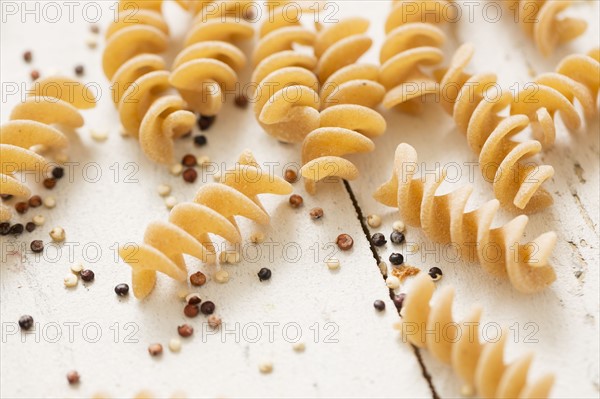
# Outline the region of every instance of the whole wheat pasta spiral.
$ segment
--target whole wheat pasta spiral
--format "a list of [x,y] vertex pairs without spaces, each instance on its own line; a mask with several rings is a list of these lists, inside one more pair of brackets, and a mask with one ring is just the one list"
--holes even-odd
[[220,183],[212,183],[202,186],[197,192],[193,202],[182,203],[177,205],[171,210],[168,222],[157,221],[152,223],[147,227],[144,237],[144,243],[139,245],[124,245],[119,248],[119,256],[131,266],[133,291],[138,300],[146,297],[154,288],[158,271],[178,281],[185,281],[187,274],[183,254],[187,254],[210,264],[216,260],[215,248],[208,235],[215,234],[232,243],[239,243],[241,239],[240,231],[233,216],[242,216],[264,225],[268,224],[270,219],[257,196],[266,193],[284,195],[292,192],[292,186],[280,177],[263,173],[250,152],[246,151],[241,156],[235,168],[224,173],[221,177]]
[[[27,197],[31,195],[30,189],[13,175],[17,172],[37,172],[39,176],[45,176],[50,170],[48,160],[30,149],[42,146],[44,150],[59,151],[68,148],[68,137],[56,127],[61,127],[70,130],[83,126],[84,120],[79,110],[93,108],[96,100],[90,90],[80,82],[64,77],[49,77],[36,81],[33,85],[26,100],[13,108],[10,117],[10,121],[0,126],[0,194],[11,195],[19,197]],[[11,212],[7,206],[0,204],[0,221],[10,220]]]
[[306,189],[310,194],[316,192],[316,182],[331,177],[338,177],[349,180],[357,178],[358,170],[352,163],[340,156],[355,153],[369,152],[375,148],[370,138],[384,134],[386,127],[385,119],[374,108],[381,102],[386,90],[378,81],[378,65],[357,63],[360,57],[370,48],[372,41],[365,33],[370,25],[367,19],[357,17],[347,19],[320,31],[315,44],[315,53],[319,60],[317,66],[319,79],[322,84],[320,94],[323,109],[320,113],[320,127],[310,132],[303,141],[301,174],[304,178]]
[[455,245],[462,259],[471,262],[479,262],[486,271],[498,277],[508,278],[512,285],[519,291],[525,293],[534,293],[542,290],[552,283],[556,278],[555,272],[548,262],[556,241],[556,233],[548,232],[523,245],[520,241],[524,233],[528,220],[527,216],[521,215],[500,227],[491,228],[499,206],[498,200],[491,200],[474,210],[465,213],[466,206],[473,188],[470,184],[444,195],[436,195],[436,191],[445,178],[444,170],[438,171],[437,176],[427,175],[421,178],[413,178],[418,168],[416,151],[409,144],[401,144],[396,148],[392,178],[375,192],[374,197],[379,203],[399,209],[401,219],[408,225],[422,228],[427,237],[435,242]]
[[572,40],[584,33],[587,28],[587,23],[582,19],[567,17],[560,17],[560,14],[574,3],[570,0],[512,0],[509,4],[509,8],[513,11],[515,18],[521,25],[525,32],[533,39],[536,46],[541,53],[546,56],[551,55],[557,46]]
[[[533,353],[526,353],[510,364],[505,364],[503,357],[507,334],[503,330],[500,337],[494,342],[480,343],[479,328],[482,309],[477,305],[463,321],[456,322],[452,315],[452,307],[454,296],[454,287],[445,287],[436,294],[432,305],[431,300],[433,296],[435,285],[427,274],[420,274],[413,280],[403,302],[402,313],[402,321],[397,324],[396,328],[401,331],[404,340],[420,348],[427,348],[435,358],[445,363],[450,364],[464,384],[464,392],[487,398],[547,398],[554,382],[554,376],[550,374],[543,375],[533,382],[528,383],[528,373],[533,357]],[[435,337],[433,331],[440,332]]]
[[541,185],[553,176],[555,170],[549,165],[537,165],[528,159],[542,151],[542,144],[536,140],[514,141],[512,137],[531,124],[527,115],[501,115],[500,112],[510,107],[513,100],[511,93],[503,89],[498,97],[496,90],[489,97],[487,92],[498,88],[496,75],[488,73],[478,74],[472,76],[463,71],[473,55],[473,47],[467,43],[458,49],[443,76],[440,85],[441,94],[440,99],[444,108],[453,118],[459,130],[466,135],[470,147],[479,157],[480,168],[485,179],[493,184],[494,192],[502,206],[519,212],[530,213],[538,211],[553,204],[551,196]]
[[[556,113],[560,114],[567,129],[572,131],[578,129],[582,124],[583,119],[590,119],[598,116],[598,92],[600,85],[600,63],[598,59],[598,50],[593,50],[588,55],[578,54],[569,55],[560,62],[555,72],[541,74],[535,78],[533,84],[528,84],[515,96],[511,109],[511,114],[524,114],[529,116],[534,128],[534,134],[544,147],[550,147],[554,144],[556,133],[555,122],[554,120]],[[583,112],[583,118],[579,114],[576,106],[578,102]]]

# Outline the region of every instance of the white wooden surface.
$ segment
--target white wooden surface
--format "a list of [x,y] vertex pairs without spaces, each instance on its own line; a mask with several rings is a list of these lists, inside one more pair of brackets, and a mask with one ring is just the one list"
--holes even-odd
[[[160,182],[173,185],[176,198],[189,200],[203,181],[213,181],[207,171],[191,186],[145,159],[134,140],[119,137],[117,119],[100,66],[101,47],[92,51],[85,46],[89,22],[82,15],[83,3],[75,3],[73,23],[69,23],[66,6],[62,4],[63,17],[56,23],[2,12],[0,69],[3,95],[0,113],[4,122],[19,96],[7,96],[7,84],[28,82],[28,72],[35,66],[44,76],[55,70],[69,74],[77,63],[85,65],[87,82],[98,82],[103,94],[96,109],[85,113],[87,123],[72,140],[73,182],[61,181],[53,193],[59,202],[54,210],[41,210],[48,220],[45,226],[17,240],[2,236],[1,297],[2,341],[1,345],[1,397],[88,397],[101,391],[112,397],[130,397],[142,389],[164,398],[180,391],[189,397],[282,396],[325,396],[429,397],[433,395],[412,349],[402,344],[391,326],[398,318],[347,193],[342,184],[323,184],[315,197],[306,196],[300,183],[293,188],[305,198],[305,207],[293,211],[285,198],[266,197],[264,202],[272,217],[272,226],[264,230],[274,249],[270,258],[268,245],[261,244],[262,256],[254,262],[252,246],[248,246],[247,258],[237,266],[225,266],[232,280],[224,286],[211,281],[199,290],[203,299],[213,299],[228,331],[238,329],[240,337],[222,334],[202,337],[204,317],[186,321],[175,294],[180,287],[163,277],[149,300],[140,303],[133,298],[117,298],[112,289],[118,282],[129,282],[129,268],[115,259],[114,244],[139,241],[149,220],[166,219],[168,213],[155,189]],[[439,284],[456,286],[456,316],[462,316],[474,302],[484,306],[484,322],[496,321],[521,333],[508,344],[509,358],[524,349],[536,352],[532,375],[552,370],[558,374],[553,397],[597,397],[599,393],[598,210],[598,123],[572,136],[562,130],[555,148],[543,154],[543,159],[556,167],[556,177],[547,185],[555,194],[556,206],[530,218],[529,237],[554,228],[560,237],[553,259],[559,279],[548,291],[532,297],[517,294],[506,281],[496,281],[475,266],[435,259],[432,253],[406,254],[408,263],[426,269],[436,264],[445,272]],[[396,212],[372,201],[372,191],[389,177],[395,145],[406,141],[417,148],[421,160],[433,166],[435,162],[476,162],[464,139],[440,107],[432,103],[418,119],[387,111],[388,132],[376,142],[375,153],[350,158],[358,164],[362,176],[351,185],[364,214],[377,213],[385,217],[380,231],[388,235]],[[472,23],[462,20],[449,30],[448,55],[460,42],[473,41],[477,50],[472,70],[496,70],[505,84],[530,80],[530,68],[538,72],[551,70],[562,56],[598,45],[598,2],[581,2],[570,11],[590,21],[589,32],[548,59],[542,59],[508,15],[496,24],[482,20],[480,6]],[[178,142],[177,154],[209,155],[214,162],[232,164],[241,150],[251,147],[260,162],[275,162],[278,174],[288,162],[299,162],[299,147],[279,144],[260,131],[249,109],[244,112],[228,104],[207,136],[209,145],[195,150],[190,140]],[[376,62],[377,50],[383,39],[382,23],[391,5],[384,1],[340,1],[336,18],[360,14],[372,20],[371,34],[376,43],[365,59]],[[421,352],[436,393],[443,397],[457,397],[460,387],[450,369]],[[54,226],[64,226],[71,247],[47,248],[44,257],[12,251],[35,238],[48,240],[47,232]],[[323,265],[328,246],[342,231],[354,237],[354,250],[336,254],[343,266],[333,273]],[[73,262],[83,262],[96,272],[96,282],[65,290],[61,281]],[[177,336],[176,326],[188,321],[197,329],[194,337],[185,340],[182,352],[175,354],[166,349],[169,339]],[[169,5],[167,14],[174,31],[175,48],[190,19]],[[299,323],[307,350],[299,355],[292,350],[293,326],[286,339],[281,330],[286,323]],[[31,314],[38,323],[36,332],[22,335],[14,326],[21,314]],[[475,203],[491,198],[491,187],[474,174]],[[150,358],[145,348],[152,342],[161,342],[166,350],[160,359]],[[90,138],[89,128],[109,130],[111,137],[104,143],[96,143]],[[64,375],[73,368],[83,376],[80,386],[69,387]],[[271,281],[259,283],[255,273],[264,265],[274,270]],[[105,27],[112,17],[111,2],[103,0],[101,25]],[[307,215],[314,205],[325,209],[325,217],[315,224]],[[258,373],[258,364],[265,359],[273,362],[275,369],[269,376]],[[408,229],[407,241],[429,244],[417,229]],[[529,321],[537,326],[536,343],[525,343]],[[376,299],[386,300],[387,311],[376,313],[371,304]],[[34,64],[26,65],[20,57],[25,49],[33,50]],[[280,323],[270,343],[267,323]],[[241,222],[245,237],[258,227]],[[384,259],[395,249],[389,244],[379,251]],[[256,324],[261,326],[262,338],[253,343]],[[95,164],[103,175],[95,182]],[[190,270],[204,267],[191,260]],[[26,221],[36,213],[34,209],[21,219]],[[324,338],[335,329],[332,343]],[[320,333],[316,343],[314,333],[315,322]],[[102,336],[94,343],[97,328]],[[315,259],[315,245],[322,248]],[[297,247],[302,255],[294,260]],[[241,78],[248,81],[249,69]],[[56,340],[57,325],[62,337]]]

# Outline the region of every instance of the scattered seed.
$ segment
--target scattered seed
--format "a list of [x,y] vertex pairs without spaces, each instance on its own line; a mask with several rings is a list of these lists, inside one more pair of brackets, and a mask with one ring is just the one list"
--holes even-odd
[[88,269],[85,269],[80,272],[80,276],[82,280],[86,282],[90,282],[94,280],[95,276],[95,274],[92,270]]
[[171,186],[164,184],[160,184],[157,188],[159,195],[164,197],[169,195],[170,194],[172,189]]
[[28,330],[32,328],[34,323],[32,316],[28,315],[24,315],[20,317],[18,322],[21,329],[26,330]]
[[184,169],[183,176],[184,181],[188,182],[189,183],[194,183],[196,180],[198,175],[196,170],[192,168],[189,168],[185,170]]
[[68,383],[72,385],[77,384],[80,382],[80,376],[78,372],[73,370],[67,373],[67,377]]
[[442,277],[443,274],[441,269],[438,267],[431,267],[428,273],[432,280],[435,281],[439,281]]
[[43,184],[46,189],[52,189],[56,186],[57,180],[54,178],[46,178],[45,180],[44,178]]
[[30,51],[25,51],[23,54],[23,58],[26,63],[30,63],[32,60],[32,52]]
[[389,258],[390,263],[393,265],[402,265],[404,262],[404,258],[402,254],[398,253],[392,253]]
[[54,197],[50,196],[44,198],[43,203],[45,207],[50,209],[55,207],[56,205],[56,201]]
[[183,325],[178,326],[178,334],[183,337],[188,337],[192,335],[194,331],[193,327],[191,325],[187,324],[183,324]]
[[184,308],[184,312],[185,316],[192,318],[197,316],[199,312],[199,309],[197,305],[195,305],[187,304]]
[[387,242],[384,235],[381,233],[374,233],[371,238],[373,243],[373,245],[377,246],[377,247],[385,245]]
[[298,179],[296,171],[295,171],[292,169],[286,169],[284,173],[284,178],[287,182],[291,183],[295,183]]
[[400,281],[398,277],[392,275],[387,277],[386,282],[387,287],[391,289],[395,289],[399,288],[400,284]]
[[181,349],[182,345],[180,340],[176,338],[172,338],[169,342],[168,346],[171,351],[174,352],[179,352]]
[[340,266],[340,261],[336,258],[332,257],[328,259],[325,262],[327,266],[330,270],[334,270],[339,268]]
[[291,207],[294,208],[298,208],[303,205],[303,199],[300,195],[294,194],[289,197],[289,202]]
[[374,214],[372,215],[368,215],[367,218],[367,223],[370,227],[375,228],[377,228],[381,226],[381,220],[380,216]]
[[95,35],[90,35],[85,39],[85,43],[89,48],[93,49],[97,47],[98,41],[97,36]]
[[202,167],[210,163],[210,157],[205,155],[198,157],[198,166],[200,166]]
[[33,81],[34,81],[40,78],[40,74],[39,71],[35,70],[33,70],[30,72],[30,76],[32,80]]
[[265,238],[265,234],[259,231],[257,231],[252,233],[251,234],[249,238],[250,242],[257,244],[260,243],[264,242]]
[[5,223],[0,223],[0,235],[3,236],[8,235],[10,230],[10,223],[4,222]]
[[273,370],[273,364],[270,362],[263,362],[259,364],[259,371],[264,374],[267,374],[272,372]]
[[24,226],[22,224],[18,223],[11,226],[8,233],[10,235],[14,235],[16,236],[22,234],[24,230]]
[[27,202],[19,202],[15,204],[15,209],[19,214],[23,214],[27,212],[29,208],[29,206]]
[[211,301],[204,301],[200,307],[200,311],[204,314],[206,315],[210,315],[214,313],[216,307],[214,303]]
[[78,76],[82,76],[84,73],[84,67],[81,65],[77,65],[74,69],[75,74]]
[[196,135],[193,140],[194,140],[194,145],[199,147],[203,146],[207,144],[207,140],[206,136],[202,135]]
[[201,286],[205,284],[206,282],[206,275],[199,271],[190,275],[190,283],[195,286]]
[[31,250],[35,253],[39,253],[43,251],[44,247],[43,241],[39,240],[33,240],[30,245]]
[[102,142],[107,140],[108,138],[108,131],[104,130],[92,129],[91,132],[91,136],[94,141],[98,142]]
[[394,231],[403,232],[405,231],[405,224],[401,221],[394,221],[392,227]]
[[345,251],[351,249],[353,246],[353,240],[351,236],[347,234],[343,233],[345,234],[340,234],[337,238],[336,242],[338,247],[342,250]]
[[400,311],[402,308],[403,302],[406,296],[406,294],[402,293],[399,294],[394,296],[393,299],[394,304],[398,311]]
[[52,171],[52,176],[56,179],[61,179],[64,175],[64,168],[62,167],[55,167]]
[[385,310],[385,302],[381,300],[377,300],[375,301],[374,301],[373,305],[375,309],[381,312],[381,311]]
[[150,345],[149,344],[148,351],[151,356],[157,356],[162,354],[163,350],[163,348],[161,344],[159,343],[155,343]]
[[248,107],[248,99],[245,95],[241,94],[236,96],[234,101],[236,106],[243,109]]
[[294,343],[292,346],[293,350],[297,352],[304,352],[306,348],[306,346],[304,342],[299,341],[299,342]]
[[39,214],[35,216],[32,218],[33,222],[36,226],[42,226],[45,222],[45,218],[43,215]]
[[310,215],[311,219],[316,220],[320,219],[323,217],[324,213],[323,209],[319,207],[315,207],[317,208],[313,208],[310,212]]
[[198,120],[198,126],[201,131],[204,131],[209,129],[213,124],[216,118],[216,116],[203,116],[201,115]]
[[404,242],[405,241],[405,237],[403,233],[398,231],[395,231],[395,230],[391,233],[390,238],[391,242],[395,244],[400,244]]
[[82,271],[84,270],[84,266],[80,263],[76,263],[76,264],[71,265],[70,269],[72,273],[78,274]]
[[64,276],[63,282],[66,288],[67,287],[75,287],[78,283],[78,279],[77,275],[73,274],[74,273],[70,273]]
[[270,279],[272,274],[271,270],[267,268],[261,268],[257,274],[260,282]]
[[90,27],[90,31],[95,34],[98,34],[100,31],[100,27],[96,24],[91,24]]
[[190,293],[192,294],[187,295],[185,299],[188,304],[192,305],[196,305],[201,303],[201,299],[198,294],[194,293]]
[[225,270],[221,270],[223,269],[219,270],[214,274],[214,280],[219,283],[227,283],[229,280],[229,273]]
[[124,283],[119,283],[121,284],[116,285],[114,289],[115,293],[119,296],[127,296],[129,292],[129,288],[128,284]]
[[60,227],[56,227],[51,230],[49,234],[53,241],[57,242],[61,242],[65,240],[66,236],[64,229]]
[[222,322],[221,318],[216,315],[212,314],[208,317],[208,324],[211,328],[215,329],[219,327],[222,323]]
[[169,210],[176,206],[178,202],[176,198],[173,196],[169,196],[165,198],[165,204],[167,208]]
[[42,200],[40,196],[36,195],[33,195],[28,201],[28,203],[29,207],[34,208],[36,208],[42,205]]
[[182,162],[182,165],[189,168],[189,167],[193,167],[197,165],[197,160],[195,156],[191,154],[186,154],[182,159],[181,164]]

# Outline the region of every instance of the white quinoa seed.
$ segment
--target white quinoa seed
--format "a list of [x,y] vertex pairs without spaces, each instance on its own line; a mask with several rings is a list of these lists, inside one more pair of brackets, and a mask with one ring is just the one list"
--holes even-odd
[[84,268],[82,264],[81,263],[78,263],[71,265],[70,269],[72,273],[79,274]]
[[396,289],[400,287],[400,281],[398,277],[392,275],[387,277],[386,282],[387,287],[391,289]]
[[64,277],[63,282],[65,287],[75,287],[78,283],[78,276],[72,273],[70,273]]
[[51,230],[49,234],[53,241],[57,242],[61,242],[65,240],[66,236],[64,229],[61,227],[56,227]]
[[56,201],[54,197],[50,196],[43,198],[43,203],[45,207],[51,209],[55,207],[56,205]]
[[380,216],[376,215],[377,214],[367,215],[367,224],[371,227],[376,228],[381,226],[381,220]]
[[207,321],[208,321],[209,326],[214,329],[218,328],[221,325],[222,321],[220,317],[214,314],[213,314],[209,316]]
[[273,363],[269,361],[264,361],[259,364],[259,371],[264,374],[268,374],[272,372],[273,370]]
[[229,280],[229,273],[225,270],[220,270],[216,272],[213,277],[216,282],[221,283],[227,283]]
[[39,214],[35,216],[34,216],[32,220],[33,222],[36,226],[40,226],[44,225],[45,221],[45,217],[43,215]]
[[106,130],[100,129],[91,129],[91,136],[94,141],[98,142],[102,142],[107,140],[108,138],[108,133]]
[[93,49],[97,47],[98,43],[98,39],[96,34],[89,34],[85,40],[85,44],[91,49]]
[[392,229],[399,232],[404,232],[405,230],[405,225],[402,221],[398,220],[398,221],[393,222]]
[[336,258],[332,257],[328,259],[325,262],[327,266],[330,270],[334,270],[339,268],[340,266],[340,261]]
[[183,167],[181,163],[174,163],[169,169],[169,171],[172,175],[177,176],[181,175],[183,171]]
[[210,163],[210,157],[206,156],[201,156],[197,158],[197,162],[198,166],[204,166]]
[[181,349],[182,345],[181,340],[180,340],[177,338],[172,338],[169,342],[168,346],[171,351],[174,352],[179,352]]
[[171,186],[170,186],[166,184],[160,184],[157,188],[157,192],[158,192],[160,196],[164,197],[169,195],[171,192]]
[[170,210],[177,205],[178,201],[177,200],[174,196],[169,196],[165,198],[165,206]]
[[299,352],[304,352],[306,348],[306,346],[304,342],[300,341],[295,343],[294,343],[292,347],[294,351]]
[[257,231],[252,233],[251,234],[249,238],[250,242],[256,244],[264,242],[265,238],[265,234],[259,231]]

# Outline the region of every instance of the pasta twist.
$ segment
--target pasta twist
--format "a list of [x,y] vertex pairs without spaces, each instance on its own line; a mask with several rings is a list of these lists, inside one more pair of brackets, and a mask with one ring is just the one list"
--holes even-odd
[[292,192],[292,186],[280,177],[263,173],[251,153],[247,151],[242,154],[236,167],[222,175],[220,183],[212,183],[202,186],[197,192],[193,202],[178,204],[170,211],[169,222],[155,221],[147,227],[144,237],[144,243],[139,245],[124,245],[119,248],[119,256],[132,267],[132,285],[134,294],[138,299],[142,299],[152,292],[156,282],[157,272],[161,272],[178,281],[185,281],[187,274],[183,254],[187,254],[206,262],[213,263],[216,259],[216,250],[208,235],[215,234],[232,243],[239,243],[241,239],[240,231],[233,216],[242,216],[264,225],[268,224],[270,219],[257,196],[266,193],[284,195]]
[[[565,126],[572,131],[580,127],[584,118],[589,119],[598,115],[598,108],[597,101],[600,84],[600,63],[598,59],[598,50],[593,50],[587,55],[579,54],[569,55],[560,62],[555,72],[541,74],[535,78],[534,83],[525,86],[514,98],[511,109],[511,114],[526,114],[532,122],[534,134],[544,147],[550,147],[554,144],[556,133],[554,119],[556,112],[560,113]],[[583,118],[579,114],[576,107],[575,100],[579,103],[583,111]]]
[[[495,195],[503,207],[526,213],[532,213],[551,205],[554,199],[541,185],[553,176],[555,170],[549,165],[537,165],[528,159],[542,151],[542,144],[536,140],[515,141],[511,138],[530,124],[529,118],[525,115],[501,116],[499,112],[509,107],[513,101],[511,93],[503,90],[498,98],[487,97],[487,90],[498,87],[496,75],[487,73],[470,76],[463,71],[473,55],[473,46],[467,43],[458,49],[441,80],[440,87],[441,92],[440,101],[445,110],[452,115],[459,130],[466,135],[470,147],[479,157],[480,168],[485,179],[493,184]],[[515,113],[514,103],[511,112]]]
[[587,23],[581,19],[568,17],[560,18],[560,14],[566,9],[572,5],[572,0],[514,0],[508,5],[515,15],[515,19],[519,22],[526,33],[533,38],[535,44],[538,49],[543,55],[548,56],[552,54],[556,46],[563,44],[572,40],[584,33],[587,28]]
[[[68,130],[79,128],[85,123],[79,110],[93,108],[96,100],[91,91],[80,82],[64,77],[48,77],[35,82],[25,101],[17,105],[11,112],[10,121],[0,126],[0,193],[20,197],[31,197],[31,190],[13,175],[17,172],[37,172],[37,176],[44,176],[50,172],[50,164],[45,158],[30,149],[33,147],[42,147],[46,150],[57,151],[63,150],[68,147],[68,139],[66,135],[52,125],[59,125]],[[0,221],[8,221],[11,217],[11,212],[8,207],[0,204]]]
[[527,385],[527,376],[533,357],[532,353],[524,354],[512,363],[508,365],[504,363],[503,356],[506,339],[506,334],[503,330],[496,342],[480,343],[479,327],[482,309],[477,305],[463,321],[455,323],[452,313],[452,305],[454,297],[454,287],[445,287],[436,296],[434,304],[430,303],[433,296],[435,285],[427,274],[419,274],[412,282],[403,302],[402,313],[402,321],[396,325],[406,341],[420,348],[427,348],[435,358],[452,366],[454,370],[465,384],[464,391],[485,398],[547,398],[554,382],[554,375],[546,374]]
[[361,18],[349,18],[319,32],[315,45],[315,53],[319,60],[317,66],[319,80],[323,82],[320,92],[323,109],[320,113],[320,126],[309,133],[303,141],[301,174],[304,178],[306,189],[310,194],[316,192],[316,182],[334,176],[349,180],[355,179],[358,175],[358,170],[351,162],[340,157],[347,154],[367,152],[374,150],[374,145],[370,138],[384,134],[386,127],[385,119],[374,109],[381,102],[385,93],[385,88],[377,81],[379,68],[375,65],[357,63],[360,57],[370,48],[372,41],[365,33],[369,26],[368,20]]
[[[170,73],[163,58],[158,55],[166,50],[168,43],[168,27],[160,12],[161,1],[143,1],[121,0],[117,20],[111,24],[106,33],[107,41],[103,56],[103,71],[110,81],[113,94],[113,100],[117,106],[124,130],[132,136],[138,138],[143,151],[153,161],[161,163],[171,163],[173,156],[173,140],[189,132],[196,123],[196,117],[193,112],[187,110],[188,106],[180,96],[167,93],[171,87],[169,81]],[[135,19],[127,11],[129,7],[135,7]]]
[[237,72],[246,65],[246,57],[242,51],[230,42],[239,39],[248,39],[253,37],[254,31],[250,23],[241,18],[241,13],[251,1],[247,0],[242,1],[222,0],[220,1],[207,1],[202,4],[202,8],[195,17],[191,29],[185,39],[184,48],[177,56],[172,66],[173,72],[168,80],[179,92],[191,109],[202,115],[216,115],[220,110],[224,101],[224,93],[231,92],[236,89],[238,82]]
[[555,273],[548,261],[556,242],[556,235],[553,231],[545,233],[524,245],[519,242],[524,233],[528,220],[527,216],[521,215],[500,227],[492,228],[493,221],[499,207],[498,200],[491,200],[474,210],[465,212],[467,202],[473,189],[472,185],[466,185],[446,195],[434,195],[445,178],[445,171],[438,171],[436,176],[427,175],[421,178],[413,178],[417,169],[417,153],[409,144],[401,144],[396,148],[392,179],[375,192],[374,197],[379,203],[399,209],[401,219],[408,225],[422,228],[427,237],[436,243],[455,245],[462,259],[471,262],[479,261],[484,270],[495,276],[507,278],[518,291],[525,293],[533,293],[543,290],[556,279]]
[[318,92],[319,84],[318,79],[312,70],[316,67],[317,59],[313,55],[296,49],[298,45],[311,46],[315,43],[316,33],[301,25],[301,17],[303,12],[317,12],[312,4],[297,4],[292,11],[297,11],[296,15],[289,14],[284,2],[269,9],[269,19],[263,23],[259,32],[259,39],[253,54],[253,61],[255,68],[251,81],[257,84],[254,97],[254,115],[265,132],[283,142],[300,143],[309,132],[319,127],[319,118],[320,100]]
[[423,107],[423,96],[438,93],[438,83],[432,75],[423,71],[423,67],[431,67],[440,64],[443,60],[443,53],[440,48],[445,40],[445,34],[435,25],[452,18],[450,13],[454,8],[448,10],[449,0],[423,0],[419,1],[405,0],[395,1],[385,24],[386,37],[380,52],[380,81],[388,92],[383,100],[383,106],[387,109],[395,107],[402,111],[410,113],[418,113]]

